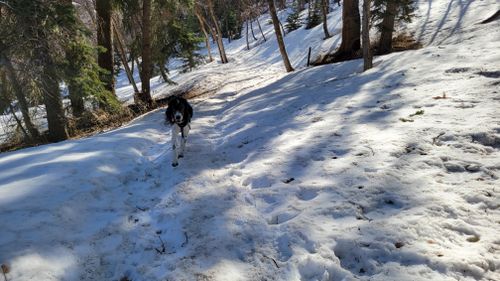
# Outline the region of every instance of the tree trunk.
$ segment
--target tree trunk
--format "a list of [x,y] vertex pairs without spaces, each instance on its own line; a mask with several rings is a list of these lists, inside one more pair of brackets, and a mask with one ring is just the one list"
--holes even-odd
[[254,33],[253,26],[252,22],[254,21],[250,20],[250,26],[252,35],[255,41],[257,41],[258,40],[255,35]]
[[372,63],[373,59],[371,50],[370,45],[369,28],[370,30],[370,0],[363,0],[363,13],[362,26],[363,24],[362,33],[363,51],[364,65],[364,69],[365,71],[371,68],[372,68]]
[[2,62],[3,60],[10,81],[20,108],[23,118],[25,124],[30,136],[33,141],[39,140],[40,136],[38,131],[32,122],[31,117],[29,113],[29,105],[24,94],[23,95],[23,90],[21,84],[20,84],[11,61],[8,57],[3,57]]
[[286,8],[286,0],[278,0],[278,9],[279,9],[281,10]]
[[68,132],[66,126],[66,116],[64,116],[64,111],[62,102],[59,93],[59,85],[55,79],[53,78],[55,73],[53,71],[49,71],[46,75],[43,80],[44,85],[44,89],[42,89],[43,95],[43,102],[45,105],[45,109],[47,112],[47,119],[49,126],[49,141],[54,142],[62,141],[68,139]]
[[262,36],[263,36],[264,41],[266,42],[267,40],[262,30],[259,19],[257,18],[259,17],[256,18],[258,26]]
[[280,52],[287,72],[289,72],[294,71],[293,67],[292,67],[288,57],[283,39],[281,32],[279,20],[276,13],[276,9],[274,4],[274,0],[268,0],[269,9],[273,23],[279,47]]
[[67,122],[61,98],[59,86],[59,80],[54,64],[53,60],[49,53],[48,39],[42,35],[40,39],[40,46],[34,50],[34,57],[38,59],[38,62],[43,70],[43,74],[41,78],[41,83],[40,87],[46,112],[49,132],[48,135],[48,140],[52,142],[59,142],[68,139],[69,135],[67,129]]
[[379,54],[386,54],[392,52],[392,36],[394,28],[396,12],[397,12],[397,3],[393,0],[388,0],[386,3],[386,8],[381,26],[382,28],[378,51]]
[[131,61],[131,70],[133,76],[134,70],[134,64],[135,66],[134,56],[133,52],[131,52],[129,57]]
[[247,50],[250,50],[249,41],[249,20],[247,20],[246,23],[246,40]]
[[80,89],[73,84],[73,83],[69,82],[68,87],[69,97],[71,104],[72,113],[74,117],[81,117],[83,114],[85,110],[84,106],[84,102]]
[[150,106],[152,105],[152,101],[150,89],[150,81],[152,69],[151,50],[151,4],[152,0],[143,0],[143,17],[142,40],[142,58],[141,71],[142,90],[139,95],[139,99],[141,102]]
[[332,62],[336,62],[351,59],[355,57],[360,49],[360,39],[361,27],[359,9],[359,0],[344,0],[344,4],[342,18],[343,23],[342,32],[342,40],[341,44],[339,48],[333,56]]
[[228,60],[225,51],[222,37],[222,33],[216,18],[215,15],[213,8],[213,1],[211,0],[207,0],[209,12],[215,28],[217,35],[217,41],[219,48],[222,63],[228,63]]
[[205,25],[198,11],[195,8],[195,14],[198,19],[198,20],[200,27],[200,28],[204,34],[205,38],[205,42],[208,53],[210,63],[211,62],[213,61],[213,57],[212,57],[210,44],[209,40],[209,36],[206,30]]
[[134,89],[134,93],[137,94],[139,91],[135,81],[133,77],[133,73],[130,68],[128,64],[128,62],[126,58],[126,53],[124,49],[123,43],[121,39],[121,35],[114,24],[113,25],[113,29],[115,37],[115,42],[117,46],[121,60],[126,72],[128,80],[132,85]]
[[161,75],[163,80],[170,85],[176,85],[178,84],[169,78],[168,77],[167,72],[165,68],[165,61],[163,61],[163,62],[159,64],[159,68],[160,72]]
[[105,52],[99,52],[98,57],[98,65],[107,71],[107,73],[101,75],[101,79],[105,84],[106,89],[114,93],[114,65],[113,50],[112,37],[111,22],[112,8],[111,4],[112,0],[96,0],[97,26],[97,44],[102,47],[105,48]]
[[[85,111],[84,104],[83,94],[83,90],[78,87],[79,86],[75,83],[71,81],[73,79],[70,79],[67,86],[71,107],[72,113],[74,117],[81,117]],[[64,0],[65,3],[68,7],[70,9],[76,14],[76,9],[75,11],[72,2],[72,0]],[[67,60],[69,60],[71,64],[72,63],[71,59],[72,59],[70,54],[67,54]]]
[[321,0],[321,5],[323,21],[323,28],[325,36],[325,40],[326,39],[331,37],[328,30],[327,17],[329,10],[329,0]]

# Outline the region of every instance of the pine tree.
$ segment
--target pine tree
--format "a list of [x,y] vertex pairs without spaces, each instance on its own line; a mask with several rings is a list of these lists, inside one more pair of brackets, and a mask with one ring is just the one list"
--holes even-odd
[[[68,85],[71,102],[79,101],[78,109],[83,109],[83,97],[91,97],[97,99],[100,105],[106,107],[110,105],[121,110],[121,106],[110,92],[105,90],[103,83],[99,79],[100,69],[96,63],[97,50],[90,45],[89,33],[78,19],[72,1],[42,0],[13,0],[8,3],[11,8],[8,15],[10,24],[3,25],[2,32],[6,32],[5,38],[9,38],[7,45],[3,48],[14,65],[13,67],[23,71],[16,71],[18,80],[23,82],[22,96],[17,97],[20,101],[25,100],[33,105],[41,104],[34,96],[40,96],[45,108],[49,129],[47,139],[54,142],[63,140],[69,137],[66,113],[63,107],[60,86],[64,82]],[[28,118],[24,117],[26,123]]]
[[396,21],[397,22],[410,22],[414,16],[415,6],[414,0],[374,0],[374,8],[372,12],[372,21],[375,22],[381,34],[379,44],[376,52],[383,55],[392,51],[392,39]]
[[321,13],[321,8],[320,1],[318,0],[314,0],[316,1],[310,1],[309,6],[309,11],[307,20],[306,25],[306,29],[310,29],[320,24],[322,20],[320,13]]
[[302,25],[302,21],[300,13],[301,13],[301,8],[298,2],[294,2],[292,9],[292,12],[287,16],[286,21],[285,27],[288,33],[295,30],[299,29]]
[[101,68],[107,70],[101,73],[101,81],[105,83],[108,90],[114,93],[114,53],[112,41],[112,26],[111,22],[112,16],[112,0],[96,0],[95,2],[97,25],[97,43],[101,48],[98,57],[98,63]]

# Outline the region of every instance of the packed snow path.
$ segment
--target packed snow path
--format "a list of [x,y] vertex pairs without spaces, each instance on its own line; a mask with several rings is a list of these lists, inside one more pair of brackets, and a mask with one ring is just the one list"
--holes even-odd
[[[290,74],[258,72],[227,85],[211,97],[193,100],[195,115],[185,157],[176,168],[171,167],[170,129],[163,124],[163,110],[156,111],[135,120],[125,127],[92,137],[0,154],[0,263],[9,265],[8,280],[118,280],[125,277],[135,280],[500,280],[500,143],[499,52],[498,22],[483,26],[471,25],[495,9],[495,0],[463,5],[433,1],[422,37],[432,45],[420,50],[394,54],[376,58],[374,69],[361,74],[361,60],[300,70]],[[465,22],[456,28],[440,16],[447,10],[454,13],[466,9]],[[454,32],[453,37],[443,36],[427,27],[434,26]]]
[[[299,71],[259,89],[243,93],[226,92],[205,100],[194,100],[195,115],[186,155],[176,169],[170,166],[169,130],[163,123],[163,111],[157,111],[140,118],[123,128],[94,137],[5,154],[0,159],[1,178],[0,203],[2,223],[1,260],[12,267],[11,280],[116,280],[126,275],[135,280],[240,280],[340,280],[344,279],[397,280],[499,279],[499,201],[498,176],[500,153],[499,101],[494,80],[487,75],[496,66],[477,57],[475,50],[458,61],[452,47],[435,48],[378,58],[375,70],[360,74],[360,61]],[[453,57],[458,68],[445,64]],[[433,73],[428,72],[426,62],[434,65]],[[492,50],[486,57],[499,59]],[[415,56],[423,57],[418,63],[412,61]]]

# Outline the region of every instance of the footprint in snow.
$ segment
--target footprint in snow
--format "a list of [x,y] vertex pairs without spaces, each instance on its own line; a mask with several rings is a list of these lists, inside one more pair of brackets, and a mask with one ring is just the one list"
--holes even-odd
[[274,215],[268,220],[268,224],[271,225],[276,225],[284,223],[293,219],[299,215],[300,213],[299,211],[295,210],[285,212]]
[[317,197],[318,195],[318,191],[311,189],[301,189],[296,195],[298,199],[305,201],[309,201]]
[[243,186],[248,186],[253,189],[266,188],[268,188],[272,186],[275,182],[275,180],[268,176],[262,176],[260,177],[255,178],[249,177],[251,178],[246,178],[242,183]]

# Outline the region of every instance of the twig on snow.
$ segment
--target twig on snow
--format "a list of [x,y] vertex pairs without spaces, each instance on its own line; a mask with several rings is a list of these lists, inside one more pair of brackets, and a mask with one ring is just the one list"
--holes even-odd
[[372,220],[374,220],[368,217],[364,214],[365,211],[363,206],[353,201],[350,200],[347,202],[353,205],[358,209],[358,214],[357,212],[356,217],[359,221],[361,219],[368,220],[370,223]]
[[440,134],[439,132],[439,135],[431,139],[433,140],[432,144],[435,145],[438,139],[445,134],[445,132],[441,132]]
[[370,149],[372,153],[372,157],[373,155],[374,157],[375,153],[372,147],[369,146],[365,146]]
[[273,261],[273,262],[276,267],[277,268],[279,269],[280,268],[275,259],[264,254],[262,254],[263,256],[264,257],[269,259]]
[[161,238],[161,236],[158,236],[159,239],[161,243],[161,248],[155,248],[156,251],[160,254],[164,254],[166,252],[166,248],[164,242]]
[[10,269],[6,264],[2,264],[1,266],[1,270],[3,274],[4,278],[4,281],[8,281],[6,274],[9,273]]
[[185,247],[188,243],[188,237],[187,232],[184,232],[185,240],[181,245],[181,247]]

